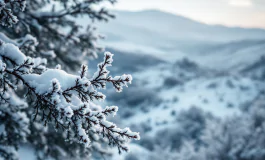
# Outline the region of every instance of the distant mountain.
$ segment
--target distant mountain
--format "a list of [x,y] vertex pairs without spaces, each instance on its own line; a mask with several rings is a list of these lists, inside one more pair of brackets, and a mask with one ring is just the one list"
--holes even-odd
[[[205,24],[180,16],[156,10],[146,10],[144,11],[135,12],[121,11],[113,11],[118,17],[114,20],[110,21],[108,25],[99,25],[101,31],[111,34],[110,37],[115,38],[111,36],[115,33],[116,38],[127,39],[131,41],[143,42],[147,43],[146,40],[151,40],[150,42],[155,42],[159,44],[161,43],[160,36],[164,39],[184,42],[185,41],[194,40],[208,42],[220,42],[235,41],[245,39],[264,39],[265,35],[265,30],[259,29],[232,28],[219,25],[209,25]],[[154,46],[154,43],[150,44]]]
[[[107,36],[103,43],[109,48],[129,53],[148,54],[170,62],[174,62],[183,58],[186,57],[198,63],[203,66],[214,68],[223,69],[234,68],[238,69],[250,64],[257,60],[263,55],[265,55],[265,30],[261,29],[254,29],[235,27],[234,28],[218,25],[209,25],[181,16],[156,10],[147,10],[136,12],[122,11],[113,11],[117,18],[106,23],[101,23],[97,24],[100,33]],[[82,23],[87,23],[84,17],[77,20]]]
[[230,42],[221,44],[213,45],[206,45],[199,47],[195,48],[196,50],[192,53],[194,54],[189,54],[189,57],[201,65],[216,69],[227,70],[232,70],[237,71],[241,70],[247,66],[252,64],[260,59],[261,59],[261,57],[265,56],[265,40],[240,40],[242,41]]

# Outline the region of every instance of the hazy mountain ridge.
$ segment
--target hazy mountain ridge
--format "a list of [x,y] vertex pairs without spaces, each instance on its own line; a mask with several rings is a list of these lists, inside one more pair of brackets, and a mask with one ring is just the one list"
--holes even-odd
[[[228,27],[217,25],[208,25],[180,16],[156,10],[148,10],[146,11],[133,12],[123,11],[113,11],[117,16],[117,18],[105,25],[98,25],[99,29],[106,37],[105,43],[107,47],[126,52],[151,55],[165,61],[172,62],[186,57],[202,65],[214,68],[224,69],[231,68],[235,68],[240,69],[251,62],[258,60],[261,56],[265,54],[265,30],[263,29],[233,27]],[[229,59],[235,59],[227,64]],[[221,65],[225,63],[227,65]]]
[[133,33],[138,30],[147,30],[150,32],[155,33],[159,35],[161,34],[170,39],[176,40],[178,39],[182,41],[185,40],[190,40],[211,41],[222,42],[239,40],[246,39],[264,39],[265,35],[265,30],[261,29],[257,29],[251,28],[250,29],[237,27],[228,27],[217,25],[208,25],[185,17],[172,14],[156,10],[146,10],[144,11],[135,12],[121,11],[114,11],[117,17],[114,21],[110,21],[108,25],[99,25],[100,29],[104,32],[109,32],[116,28],[117,32],[113,32],[118,35],[122,33],[122,29],[126,28],[130,28]]

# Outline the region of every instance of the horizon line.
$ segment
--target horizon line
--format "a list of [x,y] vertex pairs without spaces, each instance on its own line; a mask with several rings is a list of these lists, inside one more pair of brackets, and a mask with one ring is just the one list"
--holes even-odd
[[161,9],[155,8],[148,8],[144,9],[136,9],[132,10],[124,9],[111,9],[111,11],[117,11],[126,12],[137,13],[147,11],[156,11],[168,14],[175,16],[183,17],[184,18],[201,23],[212,26],[218,26],[230,28],[234,28],[237,29],[235,28],[248,29],[256,29],[265,30],[265,27],[258,27],[252,26],[254,27],[249,26],[239,25],[233,25],[217,23],[207,23],[207,22],[196,19],[182,14],[176,13]]

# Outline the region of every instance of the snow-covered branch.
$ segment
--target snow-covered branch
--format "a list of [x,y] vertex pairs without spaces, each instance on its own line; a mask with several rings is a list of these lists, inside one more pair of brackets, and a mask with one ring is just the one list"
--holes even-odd
[[96,73],[94,75],[92,81],[91,79],[91,84],[97,88],[101,88],[105,89],[106,85],[107,82],[112,83],[113,87],[115,88],[117,92],[121,92],[124,86],[128,87],[128,84],[130,84],[132,80],[132,76],[130,75],[125,75],[125,74],[121,76],[115,76],[114,78],[110,76],[109,77],[109,72],[107,69],[107,67],[112,65],[113,60],[112,57],[114,55],[106,51],[104,60],[102,63],[98,64],[98,69]]
[[[63,155],[70,155],[74,158],[73,152],[80,151],[78,156],[83,158],[95,152],[102,154],[110,154],[107,150],[108,146],[116,146],[120,152],[129,150],[126,144],[130,139],[139,140],[139,133],[130,131],[128,128],[122,129],[118,128],[115,124],[108,121],[106,116],[115,115],[118,110],[117,106],[110,106],[103,109],[93,103],[98,100],[104,100],[106,96],[97,90],[104,89],[108,83],[113,86],[117,92],[121,92],[124,86],[128,86],[132,80],[131,75],[125,75],[113,77],[110,76],[107,67],[111,66],[113,59],[111,53],[106,52],[103,62],[98,65],[98,70],[91,79],[87,75],[88,66],[81,64],[87,63],[88,58],[97,57],[97,52],[102,51],[102,47],[97,44],[97,40],[102,36],[95,34],[96,30],[92,25],[81,26],[76,21],[76,17],[85,17],[93,21],[107,20],[114,17],[106,9],[93,7],[104,2],[114,3],[117,0],[66,0],[62,1],[36,0],[0,0],[0,20],[1,24],[0,43],[0,156],[6,159],[16,159],[16,151],[21,144],[26,141],[35,148],[38,159],[47,158],[40,155],[50,156],[56,159],[60,159]],[[68,71],[74,74],[80,68],[78,75],[66,73]],[[65,139],[72,142],[68,144],[64,143]]]
[[[119,151],[123,150],[126,151],[129,149],[125,146],[125,142],[130,139],[140,140],[139,133],[131,132],[128,128],[122,129],[119,128],[114,124],[106,120],[106,116],[111,114],[115,115],[118,110],[118,107],[107,107],[102,110],[91,110],[90,104],[94,99],[99,100],[104,100],[106,96],[94,89],[94,87],[98,84],[112,83],[114,87],[117,91],[121,91],[124,85],[131,82],[131,76],[129,75],[125,78],[118,78],[114,79],[105,77],[110,73],[104,68],[112,63],[112,54],[107,52],[105,54],[104,62],[99,65],[99,71],[95,73],[96,77],[89,80],[86,76],[87,68],[84,64],[81,68],[79,76],[69,74],[62,70],[45,68],[41,74],[33,72],[36,60],[25,56],[15,45],[1,42],[0,47],[1,67],[1,78],[2,84],[1,89],[4,95],[9,90],[15,92],[17,87],[14,82],[21,82],[29,92],[27,95],[33,95],[35,100],[34,102],[35,106],[34,120],[36,120],[38,116],[41,116],[45,126],[49,123],[53,123],[57,129],[68,130],[73,130],[76,136],[74,137],[81,143],[90,148],[91,141],[89,135],[92,131],[103,137],[107,137],[109,144],[118,147]],[[1,101],[8,103],[8,101],[2,96],[0,100]],[[10,77],[12,77],[12,81],[10,81]]]
[[[49,65],[53,66],[60,63],[64,69],[75,71],[79,68],[81,64],[92,58],[97,58],[97,53],[102,51],[103,47],[98,44],[98,40],[104,37],[98,34],[93,24],[94,21],[105,21],[115,17],[107,9],[100,7],[94,7],[106,2],[113,4],[117,1],[115,0],[67,0],[63,1],[33,0],[28,1],[24,0],[18,0],[14,1],[8,0],[2,0],[0,3],[0,22],[4,27],[0,26],[0,30],[5,30],[6,37],[13,37],[20,38],[27,35],[32,35],[38,39],[39,43],[35,50],[28,51],[29,47],[24,48],[24,44],[20,49],[28,56],[36,55],[40,57],[44,57],[49,59]],[[78,18],[83,18],[86,23],[80,24],[75,20]],[[6,26],[14,26],[8,29],[3,28]],[[0,39],[2,38],[0,34]]]
[[11,11],[15,9],[13,8],[17,8],[23,12],[26,6],[26,0],[1,0],[0,3],[0,21],[1,25],[7,26],[10,27],[18,22],[17,16]]

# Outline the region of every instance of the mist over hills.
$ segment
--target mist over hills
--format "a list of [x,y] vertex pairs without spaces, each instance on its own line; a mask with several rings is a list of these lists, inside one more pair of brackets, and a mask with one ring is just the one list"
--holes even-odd
[[[265,44],[265,30],[252,28],[229,27],[218,25],[210,25],[198,22],[194,20],[180,16],[156,10],[147,10],[136,12],[122,11],[113,11],[117,18],[105,24],[97,24],[99,32],[106,36],[106,38],[103,43],[109,48],[125,52],[137,54],[144,54],[153,56],[165,61],[172,62],[183,59],[185,57],[194,61],[203,66],[222,70],[234,68],[238,69],[242,69],[242,65],[249,65],[260,58],[264,54]],[[82,18],[78,20],[84,23],[86,21]],[[226,61],[230,59],[234,59],[231,61]]]
[[[157,10],[145,10],[137,12],[119,11],[114,11],[117,17],[115,20],[110,21],[108,25],[99,26],[102,31],[108,33],[115,33],[116,36],[120,36],[120,38],[126,38],[126,34],[128,37],[128,39],[135,38],[139,40],[144,38],[137,37],[137,33],[145,33],[141,36],[146,36],[151,33],[157,33],[148,39],[161,36],[170,40],[178,40],[182,41],[189,40],[195,40],[209,42],[223,42],[240,40],[245,39],[263,39],[265,35],[265,30],[259,29],[249,29],[236,27],[232,28],[219,25],[209,25],[181,16],[176,15],[169,13],[164,12]],[[129,31],[127,30],[131,30],[125,34],[124,31]]]

